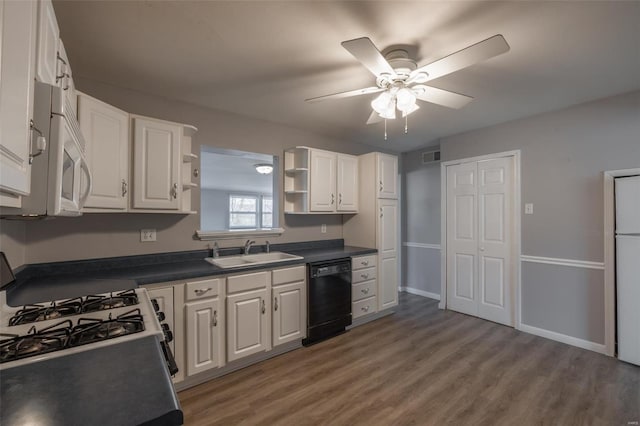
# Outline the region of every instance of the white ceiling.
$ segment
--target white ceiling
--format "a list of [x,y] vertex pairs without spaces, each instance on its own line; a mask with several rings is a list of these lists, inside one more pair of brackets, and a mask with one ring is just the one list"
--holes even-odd
[[236,191],[240,193],[244,192],[259,193],[272,193],[273,189],[273,174],[263,175],[258,173],[255,168],[255,164],[273,163],[273,157],[261,154],[234,152],[236,154],[222,154],[203,150],[201,153],[200,163],[201,173],[201,188],[208,189],[223,190],[227,192],[231,192]]
[[[543,1],[433,1],[411,2],[381,1],[325,2],[223,1],[55,1],[55,7],[63,39],[76,75],[144,92],[271,121],[325,135],[401,151],[437,143],[437,138],[612,95],[640,89],[640,1]],[[496,34],[503,34],[512,49],[508,53],[428,83],[434,86],[472,96],[476,99],[461,111],[423,103],[421,109],[409,117],[409,135],[403,134],[401,119],[389,124],[389,141],[383,141],[383,124],[364,125],[371,111],[369,103],[373,95],[310,104],[304,103],[305,98],[374,85],[374,77],[340,46],[341,41],[368,35],[381,51],[395,44],[414,45],[419,65],[428,63]]]

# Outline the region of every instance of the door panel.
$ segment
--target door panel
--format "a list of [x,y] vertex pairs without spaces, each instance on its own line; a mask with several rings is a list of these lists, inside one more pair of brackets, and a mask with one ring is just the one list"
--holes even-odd
[[227,297],[227,312],[228,316],[227,321],[227,357],[228,361],[232,361],[254,353],[265,351],[270,346],[267,341],[268,333],[268,325],[267,314],[270,308],[266,303],[267,295],[267,289],[259,290],[229,295]]
[[305,292],[306,286],[304,281],[273,287],[273,346],[304,338],[306,333],[306,306],[307,302]]
[[397,305],[398,303],[397,257],[391,257],[389,258],[383,258],[380,262],[380,271],[378,283],[380,287],[378,295],[378,306],[379,310],[386,309]]
[[512,326],[514,322],[514,316],[512,312],[512,282],[511,277],[512,253],[513,177],[513,157],[506,157],[477,162],[480,179],[478,190],[479,207],[478,211],[479,233],[479,261],[480,269],[479,273],[480,297],[478,309],[478,315],[482,318]]
[[192,375],[220,366],[220,328],[223,324],[219,323],[220,313],[220,309],[219,298],[191,302],[185,304],[187,325],[186,326],[187,334],[186,344],[187,368],[187,375]]
[[383,154],[378,154],[377,166],[378,186],[379,191],[377,196],[380,198],[397,199],[397,184],[398,162],[397,157]]
[[450,309],[472,315],[477,315],[476,279],[477,273],[476,261],[477,255],[477,192],[476,183],[477,166],[475,162],[456,165],[447,167],[447,262],[447,305]]
[[338,198],[337,211],[357,211],[358,207],[358,157],[343,155],[339,154],[337,157],[337,188]]

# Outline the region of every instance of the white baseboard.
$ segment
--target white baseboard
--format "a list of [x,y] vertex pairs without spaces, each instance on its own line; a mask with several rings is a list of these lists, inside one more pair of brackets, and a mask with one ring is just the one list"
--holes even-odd
[[403,287],[399,287],[399,290],[411,294],[429,298],[434,299],[439,301],[440,299],[440,295],[435,293],[425,291],[406,286],[401,286]]
[[605,345],[578,338],[544,329],[524,324],[521,323],[519,329],[521,331],[567,344],[589,350],[606,355],[607,353]]

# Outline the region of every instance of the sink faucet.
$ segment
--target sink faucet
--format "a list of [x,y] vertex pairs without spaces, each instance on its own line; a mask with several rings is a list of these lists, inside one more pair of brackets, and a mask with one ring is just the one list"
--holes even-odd
[[213,258],[218,258],[219,256],[219,246],[217,242],[214,242],[213,246],[212,253]]
[[248,240],[245,242],[244,249],[244,254],[247,255],[249,254],[251,248],[252,247],[250,246],[256,242],[252,240]]
[[270,243],[267,239],[266,242],[266,253],[270,253]]

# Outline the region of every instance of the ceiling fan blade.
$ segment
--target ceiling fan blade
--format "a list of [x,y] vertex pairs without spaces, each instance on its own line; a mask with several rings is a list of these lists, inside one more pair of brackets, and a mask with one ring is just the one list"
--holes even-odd
[[451,108],[458,109],[463,107],[473,100],[473,98],[468,96],[445,90],[425,85],[418,85],[411,87],[415,94],[417,99],[428,102]]
[[383,118],[374,110],[369,117],[366,123],[367,125],[370,124],[374,124],[383,121]]
[[429,81],[454,72],[480,62],[509,51],[510,47],[507,43],[503,36],[499,34],[477,43],[429,64],[418,68],[411,72],[410,78],[421,72],[428,74],[428,78],[423,81]]
[[370,39],[366,37],[355,39],[342,42],[341,45],[348,51],[368,69],[377,77],[384,73],[395,77],[395,71],[383,56]]
[[385,89],[377,87],[371,87],[338,93],[305,99],[306,102],[314,102],[321,101],[329,99],[336,99],[356,96],[374,93],[380,92],[385,90]]

